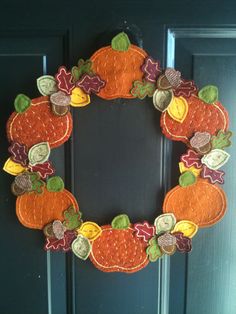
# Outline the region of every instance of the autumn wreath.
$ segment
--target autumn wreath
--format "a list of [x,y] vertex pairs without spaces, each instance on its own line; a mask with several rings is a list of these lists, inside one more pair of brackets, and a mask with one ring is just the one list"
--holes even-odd
[[[17,96],[14,103],[15,110],[11,115],[7,123],[7,136],[10,143],[9,152],[10,156],[3,167],[5,171],[15,176],[11,189],[16,198],[16,213],[19,220],[27,228],[42,229],[46,239],[45,250],[66,252],[71,250],[79,258],[85,260],[89,257],[93,264],[99,269],[106,272],[135,272],[145,267],[150,261],[155,262],[165,254],[171,255],[177,251],[183,253],[190,252],[192,248],[192,238],[197,232],[199,228],[208,227],[218,222],[223,216],[226,210],[226,195],[219,185],[224,183],[224,173],[220,168],[229,160],[229,155],[224,149],[231,145],[230,138],[232,134],[228,129],[229,120],[227,111],[218,100],[218,88],[209,84],[199,91],[194,82],[182,78],[180,72],[172,68],[161,69],[160,63],[152,58],[142,49],[130,43],[128,36],[124,33],[120,33],[112,39],[111,45],[100,49],[93,54],[89,60],[80,59],[77,65],[68,70],[65,66],[61,66],[55,76],[45,75],[37,78],[37,85],[42,97],[31,99],[22,93]],[[179,167],[180,171],[179,184],[166,194],[163,205],[163,214],[157,217],[154,222],[143,221],[132,224],[126,214],[117,215],[109,225],[100,226],[93,221],[82,221],[82,215],[76,200],[72,193],[65,189],[63,180],[55,174],[55,170],[49,158],[51,149],[58,147],[68,140],[72,131],[72,117],[70,113],[70,106],[81,107],[89,105],[92,92],[103,99],[152,97],[155,108],[161,112],[161,128],[165,136],[171,140],[184,142],[187,146],[187,152],[180,157]]]

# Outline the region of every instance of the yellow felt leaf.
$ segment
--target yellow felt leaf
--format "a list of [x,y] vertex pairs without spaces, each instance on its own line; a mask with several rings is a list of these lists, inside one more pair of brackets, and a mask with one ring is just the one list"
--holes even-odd
[[25,168],[21,165],[20,164],[13,161],[9,158],[8,158],[4,165],[3,170],[8,173],[12,175],[16,176],[24,172],[25,170],[26,172],[26,168]]
[[196,167],[192,166],[188,168],[185,166],[183,162],[179,162],[179,167],[180,173],[187,172],[185,171],[190,171],[197,177],[199,176],[202,170],[203,169],[197,169]]
[[198,230],[198,226],[194,223],[190,221],[186,220],[182,220],[177,223],[172,231],[172,233],[177,232],[181,232],[185,235],[184,236],[191,238],[196,234]]
[[173,97],[167,109],[169,115],[175,120],[181,123],[184,121],[187,115],[188,111],[188,104],[185,98],[180,96],[181,97]]
[[84,222],[78,230],[77,228],[77,232],[81,234],[85,237],[89,239],[91,241],[93,241],[99,237],[102,231],[102,228],[101,230],[100,226],[93,222],[87,221],[88,222]]
[[71,99],[71,106],[76,107],[82,107],[88,105],[90,102],[90,96],[84,92],[81,88],[77,87],[76,87],[72,90]]

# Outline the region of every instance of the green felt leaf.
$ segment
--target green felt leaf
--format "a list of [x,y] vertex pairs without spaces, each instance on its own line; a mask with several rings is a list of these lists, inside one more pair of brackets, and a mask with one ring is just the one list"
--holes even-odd
[[211,140],[212,146],[213,149],[217,148],[219,149],[223,149],[223,148],[231,146],[231,142],[230,139],[232,135],[232,133],[231,131],[227,131],[225,132],[222,130],[220,130],[217,135],[214,136],[213,135]]
[[49,178],[47,182],[47,190],[51,192],[59,192],[63,190],[64,188],[64,183],[61,177],[57,176],[52,176],[54,177]]
[[139,98],[140,99],[144,99],[146,96],[151,97],[152,97],[156,89],[156,87],[154,83],[150,83],[150,82],[144,80],[142,81],[134,81],[133,83],[133,87],[131,90],[131,94],[135,97]]
[[79,80],[80,79],[82,75],[87,74],[91,75],[95,73],[93,72],[92,67],[92,61],[88,59],[88,60],[79,59],[78,64],[78,66],[76,66],[72,67],[72,75],[75,82]]
[[111,224],[113,229],[127,229],[129,227],[130,223],[129,217],[125,214],[122,214],[117,216],[113,219]]
[[183,187],[186,187],[195,183],[196,182],[196,178],[194,174],[190,171],[187,171],[183,173],[179,178],[179,185]]
[[37,194],[41,194],[43,192],[44,182],[41,180],[34,180],[36,181],[32,182],[32,190],[36,192]]
[[161,257],[163,254],[158,244],[157,239],[154,235],[149,241],[149,245],[147,249],[146,248],[146,252],[150,261],[153,262],[157,261],[157,259]]
[[199,98],[205,102],[211,104],[218,100],[218,88],[216,86],[212,85],[208,85],[204,87],[198,92],[198,94]]
[[126,33],[122,32],[121,32],[113,38],[111,43],[112,49],[119,51],[127,51],[129,49],[130,45],[131,44],[129,39]]
[[81,221],[82,213],[77,211],[73,206],[71,206],[65,211],[64,212],[64,216],[65,220],[63,224],[69,230],[73,230],[80,227],[82,224],[82,219]]
[[40,93],[45,96],[48,96],[52,94],[57,92],[58,90],[56,79],[53,76],[49,75],[45,75],[40,77],[37,79],[37,86]]
[[16,112],[21,113],[25,112],[30,106],[31,102],[31,99],[27,96],[23,94],[18,94],[16,98],[15,97],[14,105]]

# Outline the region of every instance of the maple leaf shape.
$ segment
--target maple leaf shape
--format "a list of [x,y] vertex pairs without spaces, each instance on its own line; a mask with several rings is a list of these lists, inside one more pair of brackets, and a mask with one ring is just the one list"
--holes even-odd
[[158,61],[156,61],[151,57],[150,56],[146,58],[144,63],[141,68],[141,69],[144,74],[144,76],[145,80],[150,81],[148,82],[155,83],[156,82],[158,77],[161,72],[160,62]]
[[173,90],[175,96],[177,97],[181,96],[189,98],[191,95],[196,95],[198,90],[197,89],[196,85],[195,85],[194,81],[188,80],[183,80],[183,78],[180,84],[177,88]]
[[76,235],[74,231],[71,231],[69,230],[64,233],[64,238],[60,239],[54,238],[46,238],[46,242],[44,248],[46,250],[50,250],[55,252],[58,251],[62,251],[66,252],[70,250],[71,250],[71,245],[72,241],[76,238]]
[[82,88],[85,93],[87,94],[91,94],[91,92],[95,93],[99,93],[99,92],[105,85],[105,81],[104,81],[97,75],[91,76],[88,74],[84,74],[79,81],[77,81],[76,85],[81,88]]
[[176,246],[178,251],[182,253],[186,253],[191,251],[192,249],[192,240],[189,238],[185,236],[184,236],[182,232],[176,232],[172,234],[176,237]]
[[187,168],[194,166],[199,169],[202,167],[201,156],[194,151],[190,149],[189,149],[186,154],[185,154],[181,156],[181,160]]
[[155,84],[148,82],[144,80],[142,81],[134,81],[133,83],[133,87],[130,92],[135,97],[136,97],[140,99],[144,99],[146,96],[151,97],[152,97],[156,89],[156,88]]
[[27,147],[23,144],[17,143],[19,142],[15,142],[11,144],[11,145],[8,149],[8,150],[12,156],[11,155],[11,159],[17,163],[21,164],[23,167],[27,166],[28,162],[28,151]]
[[147,241],[154,236],[155,232],[155,228],[152,224],[151,226],[147,221],[142,222],[144,223],[136,223],[134,224],[134,228],[136,232],[136,236],[142,238],[145,242],[149,242]]
[[73,80],[73,78],[71,72],[67,70],[65,66],[61,66],[58,70],[58,72],[55,76],[56,79],[58,83],[58,89],[64,92],[69,95],[70,95],[72,90],[75,86],[72,80]]
[[42,179],[46,179],[47,177],[48,176],[53,175],[55,173],[55,169],[53,167],[51,162],[49,161],[47,161],[41,164],[31,165],[29,165],[29,169],[31,172],[35,172],[39,173],[39,174]]
[[203,165],[203,169],[201,173],[201,176],[204,178],[209,179],[209,181],[213,184],[217,183],[222,184],[224,184],[224,180],[223,176],[225,175],[225,172],[221,170],[213,170],[208,168],[207,166]]

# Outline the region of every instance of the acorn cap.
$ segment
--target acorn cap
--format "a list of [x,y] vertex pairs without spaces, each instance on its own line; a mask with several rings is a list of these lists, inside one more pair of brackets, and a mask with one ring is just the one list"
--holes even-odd
[[190,140],[190,145],[194,148],[198,149],[205,146],[206,145],[210,142],[211,138],[211,134],[207,132],[196,132],[192,138]]

